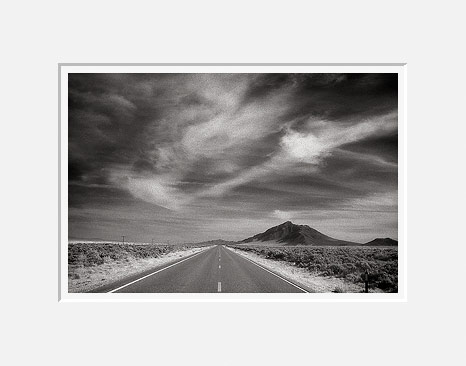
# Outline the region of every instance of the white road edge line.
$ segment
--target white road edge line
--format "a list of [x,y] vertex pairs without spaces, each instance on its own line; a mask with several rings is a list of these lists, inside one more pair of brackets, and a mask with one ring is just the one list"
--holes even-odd
[[221,282],[218,282],[218,292],[221,292]]
[[194,257],[204,252],[209,249],[207,249],[201,251],[178,262],[172,264],[168,266],[149,274],[144,276],[124,285],[112,290],[107,292],[108,293],[113,293],[128,286],[133,284],[146,278],[156,274],[176,265],[181,263]]
[[[241,257],[245,259],[264,270],[268,272],[286,282],[297,288],[306,293],[308,293],[310,292],[306,290],[282,277],[264,267],[244,256],[241,256]],[[228,248],[231,252],[239,256],[240,256],[240,255]]]

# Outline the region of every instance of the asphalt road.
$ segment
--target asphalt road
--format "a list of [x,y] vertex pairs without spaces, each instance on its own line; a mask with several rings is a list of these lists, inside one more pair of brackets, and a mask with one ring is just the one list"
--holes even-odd
[[306,291],[277,275],[222,246],[219,245],[171,264],[122,280],[115,284],[98,289],[96,292],[141,293],[263,293],[297,293]]

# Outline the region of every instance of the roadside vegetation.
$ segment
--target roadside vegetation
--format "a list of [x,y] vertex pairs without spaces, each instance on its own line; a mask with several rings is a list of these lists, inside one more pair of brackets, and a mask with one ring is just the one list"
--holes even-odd
[[386,292],[398,292],[398,248],[390,247],[285,247],[273,247],[234,245],[232,247],[239,250],[253,253],[270,260],[286,262],[299,268],[303,268],[316,275],[324,277],[333,277],[340,278],[351,283],[363,286],[366,269],[369,274],[369,289]]
[[88,267],[100,265],[113,261],[129,260],[134,259],[156,258],[179,248],[174,246],[166,245],[141,245],[125,244],[103,243],[73,243],[68,245],[68,262],[69,266],[81,266]]
[[204,245],[188,245],[140,244],[96,243],[95,242],[74,242],[68,244],[68,292],[85,292],[94,289],[130,275],[149,269],[194,253],[200,250]]

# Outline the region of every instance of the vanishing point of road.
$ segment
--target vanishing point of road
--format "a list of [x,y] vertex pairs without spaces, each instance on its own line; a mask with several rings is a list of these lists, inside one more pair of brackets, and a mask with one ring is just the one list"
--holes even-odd
[[148,293],[286,293],[301,293],[307,291],[297,285],[221,245],[214,247],[165,265],[96,289],[91,292]]

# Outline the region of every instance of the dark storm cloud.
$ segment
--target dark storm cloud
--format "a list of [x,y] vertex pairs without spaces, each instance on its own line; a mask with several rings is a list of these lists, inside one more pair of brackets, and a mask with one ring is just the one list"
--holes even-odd
[[299,74],[295,76],[296,80],[295,107],[290,113],[289,117],[299,117],[311,115],[317,117],[326,118],[345,123],[351,122],[355,118],[366,118],[374,115],[386,113],[397,108],[397,74],[319,74],[315,75]]
[[290,86],[293,84],[293,80],[290,74],[263,74],[257,76],[252,80],[248,89],[244,95],[244,103],[248,103],[256,99],[261,99],[282,88]]
[[360,141],[355,142],[344,145],[341,148],[349,151],[376,156],[378,156],[383,159],[389,162],[396,163],[398,158],[398,133],[393,133],[388,135],[378,136],[372,136]]
[[88,165],[88,164],[75,160],[70,160],[68,166],[68,177],[69,181],[77,181],[81,180],[84,174],[84,172],[90,169]]
[[[346,228],[346,239],[356,240],[365,220],[384,235],[396,236],[393,226],[397,208],[397,74],[69,74],[69,173],[70,235],[77,236],[89,231],[88,237],[97,237],[121,230],[138,235],[146,235],[153,230],[174,240],[189,241],[219,237],[227,225],[229,239],[241,238],[246,231],[286,218],[313,220],[327,227],[331,217],[323,213],[332,211],[334,219]],[[369,212],[386,213],[373,222]],[[359,212],[351,220],[348,212]],[[192,239],[187,228],[197,234]],[[115,215],[125,216],[112,221]]]

